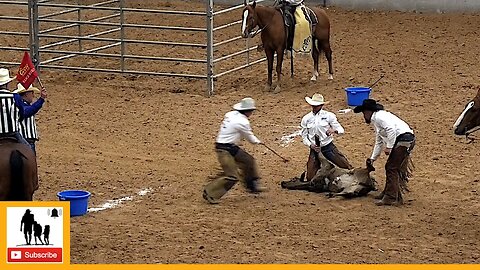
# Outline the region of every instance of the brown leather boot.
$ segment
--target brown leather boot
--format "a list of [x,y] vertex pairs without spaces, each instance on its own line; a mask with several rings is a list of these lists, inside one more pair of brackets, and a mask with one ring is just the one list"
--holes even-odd
[[247,188],[247,191],[251,193],[260,193],[268,191],[268,188],[263,186],[256,186],[253,188]]
[[205,190],[203,192],[203,198],[208,202],[211,204],[218,204],[219,202],[219,201],[209,196]]
[[378,206],[388,205],[397,206],[401,205],[401,204],[398,199],[397,199],[393,197],[388,195],[384,195],[382,199],[374,203]]
[[397,200],[400,205],[403,205],[404,204],[403,195],[402,197],[402,192],[399,191],[398,194]]
[[375,196],[374,195],[374,199],[379,200],[383,199],[384,195],[384,194],[383,190],[382,192]]

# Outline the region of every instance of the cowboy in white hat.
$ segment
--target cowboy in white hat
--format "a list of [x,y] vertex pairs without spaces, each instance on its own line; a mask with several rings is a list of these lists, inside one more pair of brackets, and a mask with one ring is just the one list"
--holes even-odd
[[367,124],[372,123],[375,128],[376,138],[375,145],[371,157],[367,159],[366,163],[373,166],[373,162],[378,158],[383,150],[388,157],[385,167],[386,173],[386,182],[384,190],[374,198],[381,199],[375,203],[378,205],[399,205],[403,204],[403,193],[407,188],[408,179],[411,174],[413,167],[410,154],[415,145],[415,136],[409,125],[397,116],[384,110],[384,106],[371,99],[365,99],[360,106],[354,108],[355,113],[363,113],[364,119]]
[[0,108],[4,108],[0,113],[0,137],[14,137],[20,142],[24,144],[29,145],[19,132],[19,123],[22,118],[32,116],[31,111],[28,112],[28,115],[25,111],[21,97],[15,93],[11,93],[8,89],[8,85],[14,78],[10,76],[8,69],[0,68]]
[[[35,114],[41,109],[44,103],[47,96],[46,90],[43,88],[41,92],[37,87],[30,86],[27,90],[19,83],[13,93],[19,94],[22,98],[25,110],[29,110],[34,114],[27,118],[24,118],[20,123],[20,131],[21,135],[25,138],[34,152],[36,153],[35,143],[39,140],[35,118]],[[40,93],[40,97],[33,104],[34,94],[36,93]]]
[[234,111],[226,113],[218,134],[215,145],[217,156],[223,171],[218,178],[209,183],[204,189],[203,194],[203,198],[212,204],[216,204],[220,198],[230,190],[240,179],[239,170],[240,169],[248,191],[254,193],[265,191],[265,188],[259,186],[258,182],[260,178],[255,159],[249,154],[237,145],[243,138],[253,144],[263,144],[253,133],[248,119],[256,108],[254,99],[248,97],[243,99],[238,103],[233,106]]
[[339,123],[335,114],[329,111],[323,110],[323,106],[330,102],[325,101],[323,95],[316,93],[311,97],[305,97],[306,102],[312,107],[312,111],[304,116],[301,121],[301,133],[304,144],[310,148],[310,152],[307,164],[307,173],[306,180],[310,181],[316,173],[320,166],[318,156],[319,154],[323,154],[324,157],[338,167],[348,169],[352,169],[353,167],[346,158],[333,143],[333,135],[344,135],[344,129]]

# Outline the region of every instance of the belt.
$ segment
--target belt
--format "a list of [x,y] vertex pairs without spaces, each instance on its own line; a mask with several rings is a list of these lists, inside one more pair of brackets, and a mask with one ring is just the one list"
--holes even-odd
[[10,133],[0,133],[0,137],[15,137],[16,135],[16,133],[14,132]]
[[410,132],[405,132],[407,133],[403,133],[398,136],[397,135],[396,141],[413,141],[415,140],[415,136],[414,134]]
[[238,153],[239,149],[239,147],[237,145],[229,143],[215,143],[215,148],[218,149],[227,151],[233,156],[234,156]]

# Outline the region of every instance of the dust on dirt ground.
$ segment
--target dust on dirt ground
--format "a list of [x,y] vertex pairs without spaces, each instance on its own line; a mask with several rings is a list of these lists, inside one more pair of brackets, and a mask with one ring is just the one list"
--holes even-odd
[[[478,143],[466,144],[464,139],[453,136],[452,125],[466,102],[474,96],[480,79],[478,58],[479,14],[424,14],[389,12],[359,12],[330,8],[326,11],[331,19],[335,77],[334,81],[326,81],[325,60],[321,60],[322,73],[316,84],[309,81],[312,65],[309,57],[296,57],[296,78],[285,77],[283,91],[277,95],[263,91],[266,78],[266,63],[219,78],[215,83],[217,94],[211,98],[204,97],[206,81],[182,79],[44,70],[41,76],[49,92],[48,101],[37,117],[42,140],[37,144],[41,187],[35,195],[35,200],[56,200],[56,192],[65,189],[84,189],[92,192],[90,206],[98,206],[109,200],[132,195],[145,188],[153,188],[152,192],[124,203],[118,208],[102,211],[71,219],[71,263],[480,263],[478,215],[480,184]],[[344,88],[349,86],[368,85],[382,74],[387,76],[373,89],[372,96],[409,123],[417,134],[417,144],[413,156],[416,167],[404,207],[376,207],[372,196],[351,200],[329,199],[320,194],[282,190],[279,182],[302,173],[309,151],[298,137],[287,147],[281,147],[280,137],[296,131],[302,116],[310,110],[303,97],[320,91],[330,103],[326,109],[335,112],[346,107]],[[237,186],[216,206],[206,204],[201,197],[202,188],[218,167],[213,145],[222,117],[233,105],[246,95],[257,99],[258,109],[250,119],[257,136],[291,161],[287,166],[265,148],[244,143],[245,149],[257,158],[264,183],[271,191],[257,196],[247,194],[241,184]],[[336,138],[337,145],[355,166],[362,166],[373,148],[374,132],[358,114],[338,114],[339,121],[346,128],[346,135]],[[203,9],[203,5],[194,1],[182,2],[171,1],[178,10]],[[384,184],[384,155],[376,163],[376,177],[381,189]],[[102,64],[102,59],[90,60],[89,65]],[[163,24],[160,19],[150,18],[149,23]],[[197,70],[188,64],[182,64],[181,69]],[[240,27],[232,27],[229,33],[236,34]],[[285,63],[283,73],[290,74]]]

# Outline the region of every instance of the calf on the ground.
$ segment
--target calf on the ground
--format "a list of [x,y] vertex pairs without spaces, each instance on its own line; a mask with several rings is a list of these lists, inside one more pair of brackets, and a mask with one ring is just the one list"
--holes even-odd
[[342,196],[348,198],[364,196],[368,194],[371,190],[376,190],[376,183],[370,172],[375,170],[371,165],[366,168],[343,169],[335,166],[327,160],[319,155],[321,165],[315,176],[309,181],[304,181],[305,174],[304,172],[300,178],[296,177],[288,181],[282,181],[281,185],[283,188],[295,190],[306,190],[314,192],[328,192],[332,196]]

